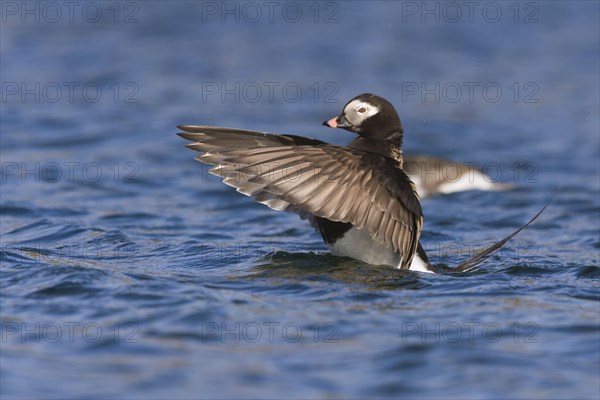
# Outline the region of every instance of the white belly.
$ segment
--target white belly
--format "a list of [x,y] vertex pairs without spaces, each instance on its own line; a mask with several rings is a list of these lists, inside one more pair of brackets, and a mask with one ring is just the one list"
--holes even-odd
[[[392,246],[387,246],[373,239],[367,231],[358,229],[353,227],[340,238],[333,245],[329,245],[330,252],[335,255],[348,257],[360,260],[369,264],[376,265],[389,265],[400,269],[401,259],[397,253],[393,251]],[[427,267],[427,263],[422,260],[416,253],[411,263],[410,270],[432,273]]]

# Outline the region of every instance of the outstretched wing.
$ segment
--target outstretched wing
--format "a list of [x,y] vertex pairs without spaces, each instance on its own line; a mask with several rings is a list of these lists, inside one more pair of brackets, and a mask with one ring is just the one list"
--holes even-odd
[[194,141],[186,146],[203,154],[195,158],[200,161],[216,165],[210,172],[223,178],[225,183],[275,210],[307,213],[334,221],[350,223],[358,228],[367,230],[374,238],[387,245],[391,245],[402,257],[402,268],[408,268],[417,247],[423,220],[421,208],[412,184],[393,159],[347,147],[334,146],[318,140],[291,135],[280,135],[217,127],[195,126],[179,126],[183,138]]

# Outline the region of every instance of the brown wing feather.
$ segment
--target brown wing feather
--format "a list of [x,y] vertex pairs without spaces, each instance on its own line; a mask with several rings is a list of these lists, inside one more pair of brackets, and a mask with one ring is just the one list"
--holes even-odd
[[276,210],[297,212],[305,216],[309,214],[335,221],[350,223],[358,228],[367,230],[374,238],[387,245],[391,245],[402,257],[402,268],[408,268],[417,248],[423,222],[422,211],[412,183],[393,159],[351,148],[332,145],[313,139],[290,135],[280,135],[217,127],[179,126],[184,131],[178,135],[194,142],[187,147],[205,154],[196,157],[199,161],[217,165],[210,172],[223,178],[225,183],[250,196]]

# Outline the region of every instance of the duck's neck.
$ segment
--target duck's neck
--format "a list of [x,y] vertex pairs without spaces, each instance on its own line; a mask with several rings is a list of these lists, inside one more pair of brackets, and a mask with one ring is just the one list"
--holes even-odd
[[401,168],[403,164],[403,137],[402,132],[396,131],[386,139],[382,140],[360,137],[354,140],[349,146],[365,151],[384,155],[395,160],[399,163]]

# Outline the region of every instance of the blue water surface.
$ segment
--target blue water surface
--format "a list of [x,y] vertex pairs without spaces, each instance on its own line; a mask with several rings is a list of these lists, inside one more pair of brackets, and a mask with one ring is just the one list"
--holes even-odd
[[[600,137],[599,2],[587,1],[481,2],[274,2],[127,1],[119,2],[5,2],[1,2],[1,141],[0,394],[2,398],[566,398],[600,398]],[[434,263],[454,266],[522,224],[562,187],[543,215],[474,273],[431,276],[330,256],[317,232],[295,215],[275,212],[235,192],[208,173],[175,133],[179,124],[216,125],[305,135],[340,144],[348,143],[353,135],[323,128],[321,122],[338,114],[347,100],[365,91],[385,96],[398,108],[405,130],[405,152],[430,154],[480,166],[496,181],[514,184],[507,192],[467,192],[421,200],[426,219],[421,240]]]

